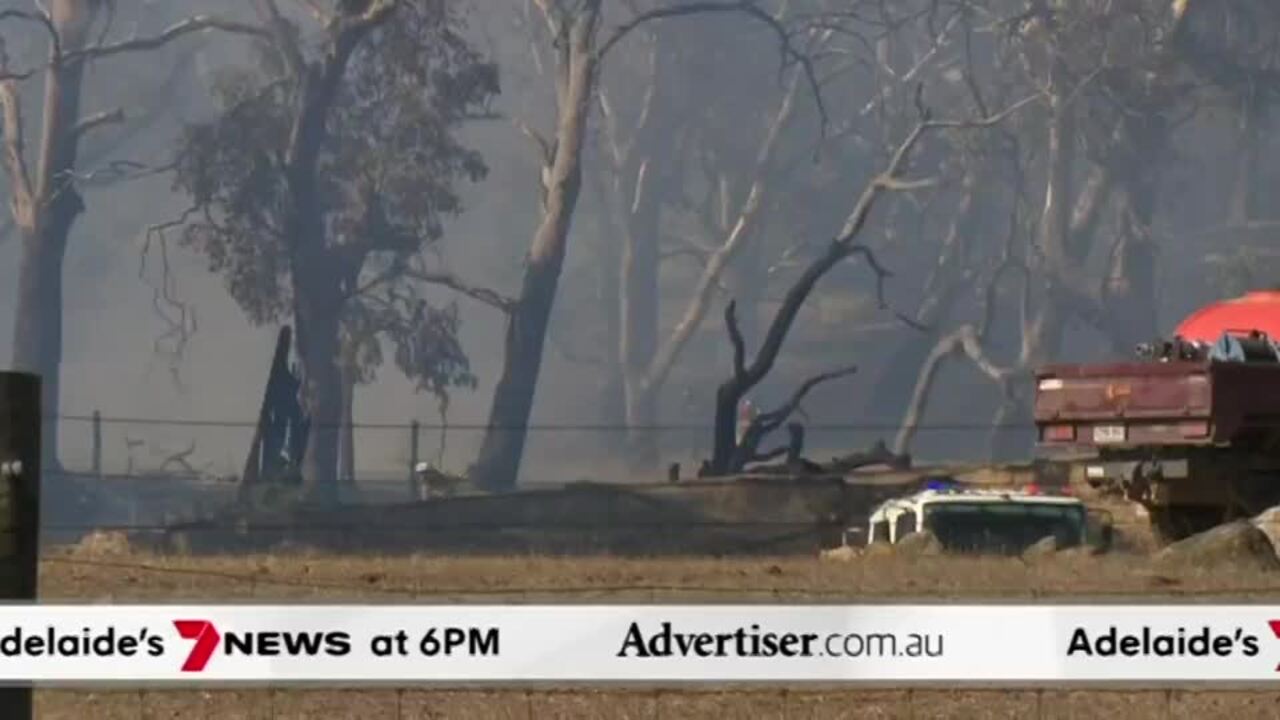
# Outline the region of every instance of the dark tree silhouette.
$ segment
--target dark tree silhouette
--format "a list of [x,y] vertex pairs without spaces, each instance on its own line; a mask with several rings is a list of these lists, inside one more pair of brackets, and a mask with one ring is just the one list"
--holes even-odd
[[319,46],[268,0],[258,4],[266,38],[257,43],[259,63],[223,72],[215,89],[222,111],[214,121],[187,127],[179,147],[176,186],[194,200],[184,219],[182,242],[207,256],[211,270],[224,276],[229,292],[253,322],[263,324],[291,318],[297,330],[304,403],[312,421],[301,473],[311,498],[332,501],[336,488],[339,428],[343,417],[343,388],[382,362],[380,338],[393,342],[396,365],[428,391],[442,397],[451,386],[475,384],[455,335],[458,320],[453,308],[433,306],[424,296],[422,279],[446,277],[432,268],[433,246],[442,235],[445,217],[461,212],[456,183],[481,180],[487,170],[480,156],[453,136],[460,123],[483,113],[497,86],[496,71],[460,36],[461,18],[448,2],[377,0],[328,18],[317,11]]

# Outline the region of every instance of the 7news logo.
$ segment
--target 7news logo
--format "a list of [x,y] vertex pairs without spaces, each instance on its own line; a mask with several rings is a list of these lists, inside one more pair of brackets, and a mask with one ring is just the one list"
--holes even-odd
[[222,632],[208,619],[173,620],[174,627],[182,638],[193,641],[190,651],[180,669],[184,672],[202,672],[216,653],[227,656],[264,657],[313,657],[322,655],[334,657],[345,656],[351,652],[351,639],[349,633],[338,631],[270,631]]

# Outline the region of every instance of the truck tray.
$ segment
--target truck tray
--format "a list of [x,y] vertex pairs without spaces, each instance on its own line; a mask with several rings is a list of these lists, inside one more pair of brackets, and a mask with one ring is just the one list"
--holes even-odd
[[1042,447],[1089,447],[1097,449],[1177,445],[1210,446],[1221,445],[1280,448],[1280,363],[1202,361],[1152,361],[1094,364],[1049,365],[1037,371],[1034,416]]

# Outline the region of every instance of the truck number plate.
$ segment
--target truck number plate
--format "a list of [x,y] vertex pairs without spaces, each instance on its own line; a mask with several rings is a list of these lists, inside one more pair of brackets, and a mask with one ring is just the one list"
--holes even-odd
[[1123,443],[1126,439],[1126,429],[1124,425],[1100,425],[1093,428],[1093,439],[1095,443]]

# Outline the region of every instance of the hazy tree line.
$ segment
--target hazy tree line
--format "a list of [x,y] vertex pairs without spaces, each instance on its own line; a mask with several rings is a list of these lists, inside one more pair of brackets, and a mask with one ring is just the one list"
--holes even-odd
[[[817,384],[860,372],[862,405],[895,422],[894,450],[906,453],[948,383],[984,384],[993,429],[1026,422],[1033,367],[1057,358],[1121,354],[1166,329],[1189,298],[1276,284],[1279,265],[1268,202],[1280,11],[1263,0],[530,0],[483,4],[438,0],[250,0],[190,14],[125,0],[11,0],[0,8],[0,102],[8,215],[0,228],[20,245],[12,365],[44,375],[47,408],[58,408],[64,260],[73,226],[94,224],[88,187],[164,172],[186,209],[176,217],[146,218],[150,243],[175,243],[205,259],[252,324],[295,326],[311,430],[301,474],[317,498],[330,500],[355,448],[347,431],[358,389],[389,363],[441,403],[460,388],[493,387],[490,421],[469,474],[484,488],[515,486],[544,356],[555,351],[581,366],[600,413],[590,420],[627,429],[613,448],[639,472],[654,472],[665,449],[657,429],[691,388],[708,428],[709,470],[730,473],[759,458],[764,435],[786,423]],[[540,170],[520,192],[537,196],[527,235],[503,240],[524,259],[518,284],[494,288],[450,271],[449,220],[485,206],[460,200],[468,185],[484,191],[490,158],[468,133],[477,124],[500,124],[525,137]],[[215,45],[241,60],[198,73],[208,112],[182,120],[164,157],[149,163],[122,162],[93,140],[153,132],[186,56]],[[507,318],[500,374],[476,378],[457,330],[471,313],[495,311]],[[779,400],[741,448],[732,435],[737,403],[775,375]],[[171,61],[138,76],[140,98],[106,99],[89,87],[110,66],[133,67],[149,55]],[[1028,434],[992,431],[985,451],[995,457],[1026,454]],[[178,338],[189,329],[164,277],[156,299]],[[589,258],[587,278],[564,278],[569,254]],[[869,341],[855,327],[887,325]]]

